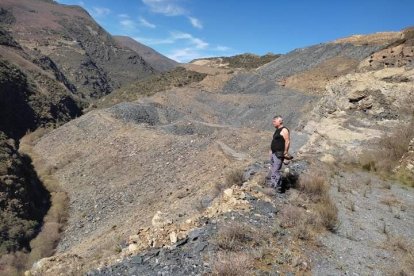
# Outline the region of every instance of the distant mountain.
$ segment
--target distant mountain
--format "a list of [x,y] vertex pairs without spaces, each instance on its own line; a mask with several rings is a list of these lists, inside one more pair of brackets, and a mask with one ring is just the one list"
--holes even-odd
[[143,57],[143,59],[155,69],[161,72],[168,71],[178,66],[177,62],[171,59],[170,59],[151,48],[142,44],[131,38],[126,36],[114,36],[114,39],[122,46],[126,48],[130,49],[134,51],[139,55]]
[[25,60],[23,65],[24,69],[35,66],[54,75],[61,82],[73,93],[85,98],[93,98],[100,97],[125,84],[152,75],[155,69],[149,64],[136,52],[124,47],[120,47],[113,37],[97,24],[85,10],[78,6],[69,6],[50,1],[30,0],[4,0],[1,4],[0,21],[3,28],[19,46],[23,52],[18,52],[14,49],[2,47],[2,57],[12,63],[16,63],[16,54]]
[[203,65],[211,67],[224,68],[232,68],[237,69],[235,68],[246,69],[255,69],[259,67],[276,59],[282,55],[269,53],[265,55],[259,56],[254,54],[246,53],[245,54],[241,54],[233,56],[227,57],[216,57],[195,59],[190,62],[192,64],[199,65]]

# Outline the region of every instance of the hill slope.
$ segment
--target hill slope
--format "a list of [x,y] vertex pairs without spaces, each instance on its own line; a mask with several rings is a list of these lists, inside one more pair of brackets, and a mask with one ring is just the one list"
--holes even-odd
[[[126,83],[151,75],[154,70],[142,57],[135,52],[127,48],[120,47],[112,36],[99,26],[89,15],[86,11],[77,6],[66,6],[53,2],[34,0],[35,1],[23,0],[14,1],[6,0],[2,2],[2,21],[4,26],[13,38],[22,48],[26,54],[30,56],[28,62],[33,62],[39,65],[42,69],[47,70],[59,71],[71,85],[67,87],[74,93],[87,97],[99,97],[108,93]],[[3,57],[13,59],[13,55],[3,52]],[[45,56],[48,60],[44,61]]]
[[101,97],[126,84],[153,75],[155,70],[134,51],[119,46],[115,40],[92,19],[86,11],[79,7],[62,5],[52,1],[28,0],[5,0],[0,3],[0,140],[1,147],[0,170],[1,209],[0,242],[1,253],[6,253],[22,249],[29,250],[29,242],[37,233],[49,205],[50,196],[42,185],[27,156],[18,153],[19,147],[19,139],[27,133],[39,127],[56,127],[80,115],[93,99]]
[[145,45],[144,45],[129,37],[123,36],[114,36],[114,39],[121,45],[134,51],[139,55],[143,57],[146,62],[150,65],[156,70],[160,72],[168,71],[176,67],[178,64],[177,62],[166,57],[162,55],[153,49]]

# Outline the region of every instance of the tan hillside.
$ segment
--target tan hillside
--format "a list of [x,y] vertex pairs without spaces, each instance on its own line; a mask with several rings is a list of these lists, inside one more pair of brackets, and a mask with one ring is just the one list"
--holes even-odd
[[403,36],[403,32],[379,32],[379,33],[364,35],[355,35],[348,37],[335,40],[333,43],[351,43],[355,45],[373,44],[377,44],[381,45],[386,43],[390,44],[399,40],[401,40],[402,36]]

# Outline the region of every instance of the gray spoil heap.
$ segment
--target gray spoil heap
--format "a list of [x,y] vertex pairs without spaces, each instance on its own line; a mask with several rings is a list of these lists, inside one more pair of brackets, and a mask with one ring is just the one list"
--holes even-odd
[[145,104],[129,102],[124,102],[107,109],[115,118],[127,122],[131,122],[139,124],[141,123],[146,124],[153,126],[157,125],[168,124],[178,119],[184,115],[169,107],[165,106],[155,103],[151,103]]
[[297,49],[288,53],[289,54],[284,55],[262,67],[258,70],[258,74],[264,78],[270,80],[277,81],[289,76],[306,71],[329,59],[339,56],[361,61],[373,53],[378,51],[387,47],[389,45],[366,45],[358,46],[348,43],[343,44],[337,43],[326,43],[304,48]]

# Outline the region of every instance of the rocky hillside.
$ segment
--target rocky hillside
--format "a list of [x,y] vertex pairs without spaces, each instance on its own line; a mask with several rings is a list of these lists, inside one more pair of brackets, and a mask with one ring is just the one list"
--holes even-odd
[[160,72],[163,72],[171,70],[177,66],[179,66],[177,62],[166,57],[157,52],[153,49],[145,45],[144,45],[129,37],[123,36],[114,36],[114,39],[122,46],[130,49],[134,51],[139,55],[142,56],[145,61],[156,70]]
[[[39,65],[42,69],[52,71],[52,74],[57,74],[65,76],[67,82],[71,84],[68,88],[72,92],[87,97],[98,97],[106,94],[126,83],[151,75],[155,71],[142,57],[134,51],[120,46],[111,35],[110,35],[93,20],[86,11],[77,6],[67,6],[51,2],[34,0],[8,1],[2,1],[2,16],[6,18],[1,20],[15,40],[25,51],[31,57],[29,61]],[[12,53],[2,54],[7,57]],[[44,60],[46,56],[49,60]]]
[[24,249],[29,250],[29,242],[38,233],[42,220],[50,205],[49,196],[46,190],[44,190],[37,176],[33,170],[30,163],[30,159],[22,155],[17,151],[17,147],[12,139],[8,139],[4,133],[0,131],[0,206],[1,210],[0,219],[0,254],[2,255],[6,253]]
[[255,69],[261,66],[274,60],[280,56],[279,54],[275,54],[269,53],[262,56],[246,53],[247,54],[242,54],[229,57],[225,57],[203,58],[194,60],[190,62],[191,64],[200,65],[211,67],[227,68],[238,69]]
[[[93,100],[103,96],[124,85],[154,75],[157,70],[145,61],[140,54],[121,45],[95,22],[86,11],[79,7],[62,5],[52,1],[29,0],[5,1],[0,2],[0,129],[1,137],[0,180],[1,200],[0,242],[1,254],[18,250],[30,251],[29,241],[39,232],[45,214],[52,200],[43,186],[32,166],[30,158],[19,152],[19,139],[27,133],[40,127],[54,128],[80,116]],[[0,266],[3,267],[3,258],[0,259]]]
[[164,91],[176,87],[181,87],[202,81],[206,76],[206,74],[186,69],[182,67],[178,67],[168,72],[160,73],[132,83],[114,91],[110,94],[100,99],[95,102],[97,107],[108,107],[124,101],[134,101],[140,98],[150,96],[158,92]]
[[[187,68],[207,75],[203,80],[183,87],[170,87],[148,97],[140,97],[136,102],[124,102],[104,109],[94,110],[52,131],[33,143],[33,151],[42,164],[53,168],[52,174],[69,195],[69,219],[55,256],[37,262],[31,271],[34,275],[54,275],[62,273],[97,275],[152,275],[156,273],[167,275],[181,275],[210,273],[224,275],[230,271],[251,274],[281,273],[318,274],[388,274],[392,270],[407,276],[414,266],[411,259],[414,249],[408,241],[413,239],[414,189],[408,186],[401,188],[393,169],[401,165],[410,184],[412,164],[409,139],[389,137],[399,125],[407,138],[412,138],[409,122],[412,118],[413,72],[410,50],[412,38],[410,29],[396,33],[346,39],[295,50],[253,70],[235,70],[214,65],[188,64]],[[271,121],[274,114],[282,114],[292,133],[292,151],[296,160],[288,166],[284,180],[291,188],[283,195],[277,196],[265,185],[269,142],[272,134]],[[402,154],[393,159],[387,159],[390,169],[387,176],[381,175],[382,165],[373,161],[372,168],[364,165],[362,159],[368,148],[396,150],[394,145],[402,149]],[[396,51],[393,47],[402,48],[404,62],[388,62],[379,67],[365,66],[382,51]],[[399,142],[383,148],[381,139],[390,139]],[[358,250],[365,250],[364,258],[360,258]]]

